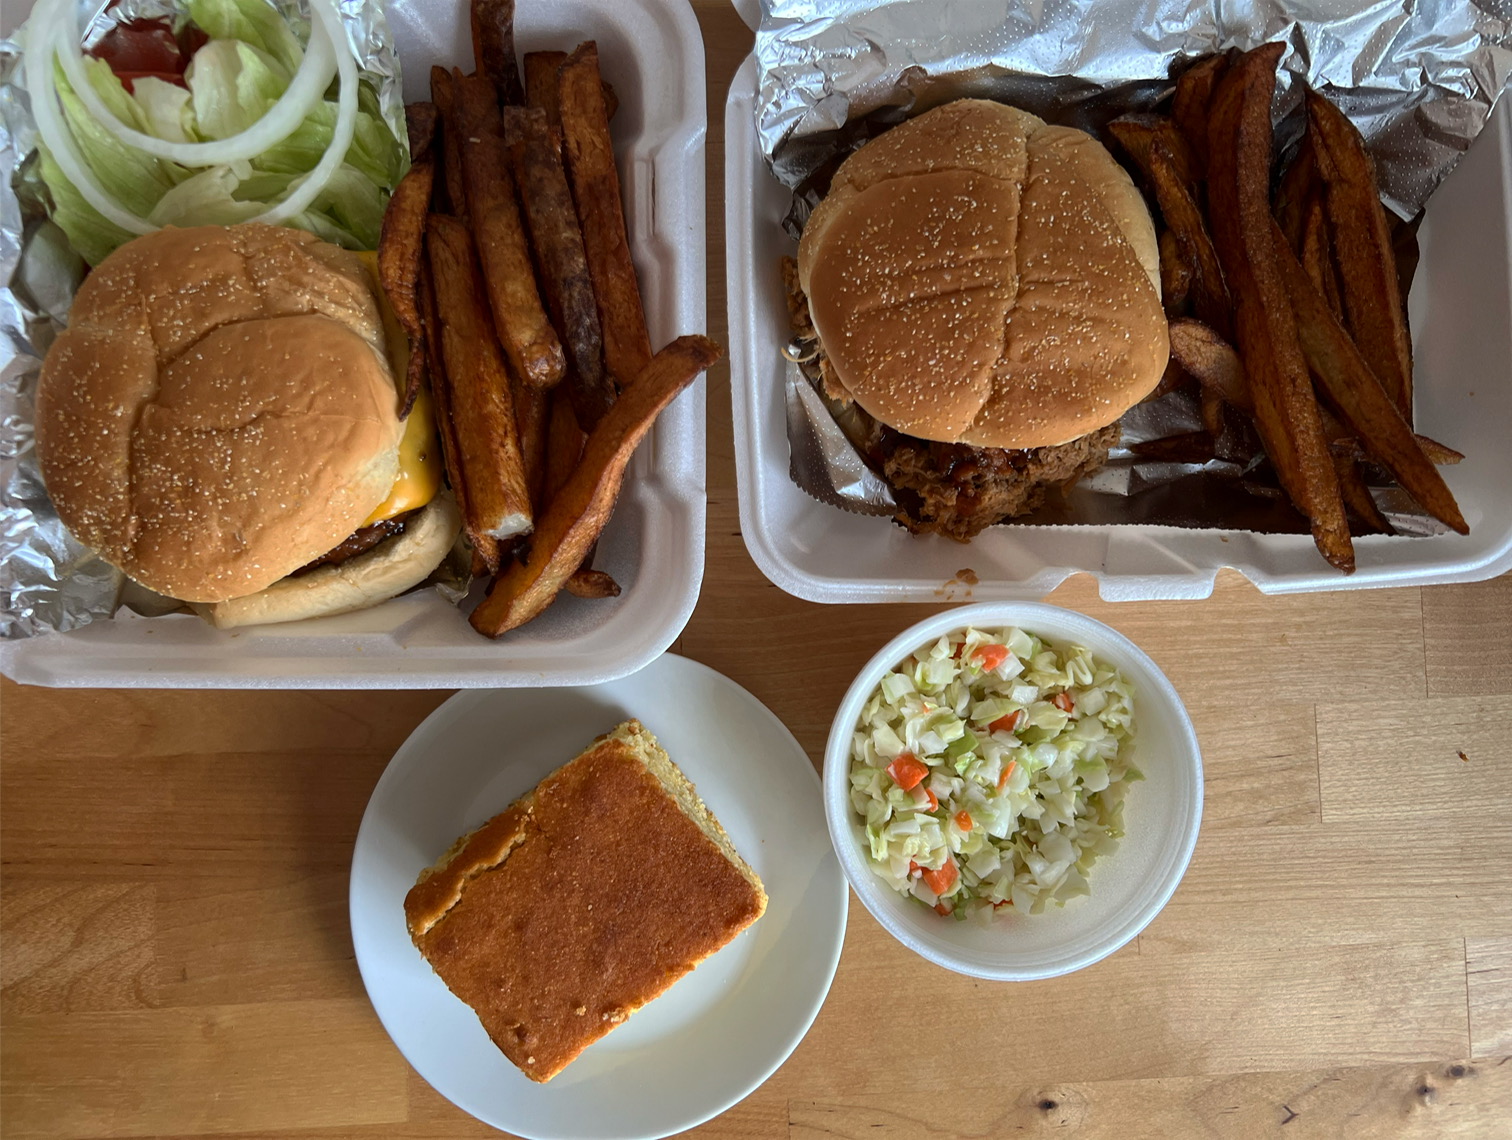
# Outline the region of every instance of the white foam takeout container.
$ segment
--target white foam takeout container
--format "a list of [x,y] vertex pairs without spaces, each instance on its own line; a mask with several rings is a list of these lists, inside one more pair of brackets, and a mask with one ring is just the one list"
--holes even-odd
[[[664,412],[631,463],[618,507],[598,547],[596,566],[611,573],[624,589],[617,600],[584,600],[563,595],[540,618],[494,642],[471,630],[462,612],[426,588],[361,613],[223,633],[188,614],[146,619],[127,613],[73,631],[0,644],[0,670],[17,681],[49,685],[144,687],[290,688],[509,687],[600,683],[633,673],[660,655],[677,638],[693,610],[701,584],[705,535],[705,388],[701,379]],[[570,49],[585,38],[597,40],[603,72],[620,99],[613,125],[620,163],[631,247],[641,282],[651,338],[655,346],[706,327],[704,149],[706,126],[703,46],[697,20],[684,0],[536,0],[518,5],[517,50]],[[454,0],[389,0],[387,12],[403,66],[406,101],[428,98],[428,74],[433,62],[472,68],[465,4]]]
[[1220,568],[1233,567],[1268,594],[1484,580],[1512,568],[1512,288],[1512,113],[1504,103],[1459,167],[1431,199],[1420,235],[1422,257],[1408,305],[1416,363],[1417,429],[1465,453],[1462,464],[1442,469],[1471,527],[1471,534],[1415,538],[1372,536],[1355,539],[1358,571],[1344,577],[1322,561],[1309,536],[1151,526],[993,527],[966,546],[938,536],[913,537],[889,519],[848,513],[807,496],[790,478],[784,404],[785,363],[778,350],[790,337],[778,261],[797,247],[779,226],[791,196],[767,169],[754,136],[757,61],[751,56],[737,72],[726,103],[727,267],[732,395],[741,530],[753,559],[771,581],[793,595],[819,602],[938,601],[942,597],[1023,600],[1040,598],[1076,572],[1092,574],[1105,601],[1209,597]]

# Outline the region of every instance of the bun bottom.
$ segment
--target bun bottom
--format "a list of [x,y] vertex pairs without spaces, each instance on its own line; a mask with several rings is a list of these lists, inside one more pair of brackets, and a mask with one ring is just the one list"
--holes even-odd
[[364,553],[339,564],[320,567],[304,575],[284,578],[256,593],[222,602],[195,606],[196,611],[220,629],[285,622],[348,613],[376,605],[423,582],[450,552],[461,530],[462,519],[452,496],[442,493],[411,517],[404,531]]

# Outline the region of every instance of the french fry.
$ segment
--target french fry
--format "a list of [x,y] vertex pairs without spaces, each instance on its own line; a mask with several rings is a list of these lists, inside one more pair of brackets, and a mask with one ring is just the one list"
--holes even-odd
[[423,257],[419,267],[417,285],[417,301],[421,318],[437,431],[440,440],[444,467],[464,520],[468,517],[466,474],[463,469],[450,404],[450,385],[446,377],[441,324],[429,262]]
[[543,504],[549,504],[564,486],[579,462],[586,437],[577,422],[565,385],[551,391],[551,403],[546,450],[546,463],[543,490]]
[[557,136],[545,122],[545,112],[536,108],[507,108],[504,114],[511,166],[519,187],[544,292],[571,367],[568,376],[574,408],[580,422],[590,429],[614,402],[615,390],[605,371],[600,318]]
[[1290,296],[1302,349],[1316,380],[1346,426],[1357,436],[1370,456],[1388,470],[1425,510],[1460,534],[1468,534],[1468,526],[1447,484],[1414,438],[1411,428],[1370,368],[1362,352],[1329,311],[1325,301],[1287,245],[1278,227],[1273,230],[1283,284]]
[[1292,249],[1300,254],[1309,213],[1323,191],[1310,136],[1305,133],[1297,151],[1283,173],[1277,187],[1273,211]]
[[1215,458],[1215,435],[1205,430],[1135,443],[1129,446],[1130,452],[1144,460],[1185,464],[1203,464]]
[[439,125],[441,132],[441,157],[446,203],[452,216],[465,219],[468,214],[468,208],[461,147],[462,128],[458,114],[451,73],[438,65],[431,68],[431,85],[432,101],[437,109],[437,121],[433,126]]
[[1169,335],[1172,357],[1207,390],[1212,390],[1233,406],[1247,412],[1254,412],[1242,361],[1231,345],[1210,328],[1195,320],[1181,319],[1170,322]]
[[1108,122],[1108,129],[1149,179],[1152,148],[1158,143],[1166,149],[1169,163],[1181,183],[1191,194],[1197,186],[1196,165],[1190,146],[1171,118],[1159,115],[1144,113],[1131,113]]
[[651,357],[651,348],[638,281],[630,254],[618,172],[616,168],[595,44],[591,41],[578,46],[559,71],[560,111],[570,180],[603,331],[604,365],[621,389],[642,372]]
[[[1414,438],[1426,457],[1437,466],[1452,466],[1462,462],[1465,457],[1462,453],[1422,434],[1414,433]],[[1351,436],[1348,441],[1350,447],[1349,454],[1356,459],[1365,457],[1364,447]]]
[[1334,316],[1342,321],[1344,319],[1341,294],[1329,240],[1321,197],[1315,196],[1306,212],[1300,249],[1294,245],[1290,247],[1298,253],[1309,276],[1322,294]]
[[515,53],[514,32],[515,0],[471,0],[470,8],[471,28],[476,73],[487,78],[494,88],[498,102],[504,105],[522,105],[525,100]]
[[1163,306],[1168,316],[1174,318],[1184,314],[1188,306],[1192,277],[1192,267],[1183,254],[1175,233],[1168,228],[1161,232],[1158,243],[1160,262]]
[[1272,42],[1245,54],[1229,68],[1216,91],[1209,118],[1208,196],[1216,246],[1229,289],[1237,301],[1235,328],[1254,409],[1255,423],[1280,480],[1295,506],[1311,521],[1314,540],[1326,560],[1347,574],[1354,570],[1354,554],[1338,482],[1328,450],[1278,257],[1278,244],[1269,198],[1272,143],[1271,106],[1277,65],[1286,45]]
[[509,381],[504,359],[492,329],[472,239],[463,223],[444,216],[431,216],[427,242],[438,310],[445,315],[441,333],[447,391],[445,400],[457,446],[457,457],[466,487],[464,523],[469,536],[493,569],[499,557],[496,541],[531,531],[533,515],[525,482]]
[[723,354],[717,345],[703,337],[682,336],[661,351],[591,432],[577,469],[541,517],[526,561],[510,566],[495,578],[488,594],[469,617],[473,627],[494,638],[529,621],[544,609],[578,568],[597,539],[613,509],[627,465],[635,449],[665,406]]
[[1206,177],[1208,146],[1208,116],[1213,94],[1228,66],[1227,56],[1219,54],[1207,57],[1189,67],[1178,77],[1173,98],[1171,114],[1176,126],[1188,143],[1193,156],[1193,174],[1200,180]]
[[1374,167],[1358,131],[1341,111],[1316,91],[1306,93],[1309,128],[1325,188],[1324,198],[1334,256],[1340,268],[1340,288],[1348,329],[1366,361],[1410,425],[1412,417],[1412,364],[1410,340],[1386,211],[1380,199]]
[[452,80],[463,139],[462,164],[470,216],[476,237],[495,327],[512,366],[525,382],[535,386],[550,386],[561,378],[564,368],[563,347],[545,312],[536,283],[534,268],[515,196],[499,115],[489,83],[481,78],[457,75]]
[[405,105],[405,112],[407,133],[412,160],[419,161],[424,157],[428,157],[433,146],[437,124],[438,112],[434,102],[420,101]]
[[418,277],[423,255],[425,228],[433,188],[434,166],[427,151],[423,159],[414,162],[393,191],[383,217],[377,258],[380,283],[394,311],[395,316],[410,340],[404,393],[400,410],[401,420],[409,415],[425,378],[427,365],[424,334],[416,293]]
[[543,496],[550,415],[550,390],[535,387],[521,383],[517,377],[512,377],[512,395],[526,487],[534,510],[538,512],[544,506]]
[[1372,497],[1356,460],[1334,453],[1333,460],[1343,499],[1347,509],[1369,528],[1380,533],[1391,534],[1395,530],[1382,513]]
[[561,128],[559,88],[559,72],[567,57],[567,53],[559,51],[539,51],[526,53],[524,59],[525,102],[527,106],[540,108],[545,112],[548,124],[557,129]]
[[579,598],[594,599],[617,597],[622,593],[621,588],[611,575],[601,570],[579,568],[567,580],[564,587],[567,592]]
[[1232,305],[1218,256],[1200,211],[1187,185],[1182,180],[1175,161],[1163,141],[1155,140],[1150,144],[1147,170],[1166,224],[1173,233],[1184,260],[1191,268],[1190,298],[1197,318],[1224,336],[1230,336]]

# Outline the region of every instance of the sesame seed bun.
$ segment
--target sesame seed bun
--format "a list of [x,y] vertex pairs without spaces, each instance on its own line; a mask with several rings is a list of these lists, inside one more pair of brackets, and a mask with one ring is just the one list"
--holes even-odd
[[377,302],[363,266],[354,256],[303,231],[259,225],[162,230],[126,243],[90,274],[74,300],[68,328],[49,350],[41,373],[37,405],[37,443],[47,489],[68,529],[135,580],[161,593],[192,602],[218,602],[259,591],[328,551],[350,534],[384,501],[396,478],[402,425]]
[[1114,421],[1156,386],[1168,362],[1167,324],[1159,294],[1158,248],[1151,216],[1129,177],[1102,145],[1082,131],[1054,126],[1015,108],[979,99],[942,105],[880,135],[844,161],[804,230],[799,249],[799,276],[821,344],[841,384],[863,409],[890,427],[921,439],[1002,448],[1033,448],[1064,444]]

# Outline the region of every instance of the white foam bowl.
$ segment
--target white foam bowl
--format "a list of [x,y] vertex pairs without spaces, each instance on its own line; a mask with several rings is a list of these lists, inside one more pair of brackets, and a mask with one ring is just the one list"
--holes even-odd
[[[823,774],[826,815],[833,845],[851,887],[876,920],[900,942],[933,963],[960,973],[998,981],[1027,981],[1063,975],[1095,963],[1129,942],[1156,916],[1177,889],[1195,847],[1202,814],[1203,780],[1200,751],[1193,725],[1174,687],[1150,658],[1125,637],[1100,622],[1073,611],[1038,603],[990,602],[955,608],[909,627],[876,653],[856,677],[835,715],[826,749]],[[991,926],[943,917],[894,890],[872,870],[863,824],[850,805],[848,776],[852,735],[861,709],[886,673],[916,650],[968,625],[987,630],[1015,625],[1055,644],[1076,643],[1120,669],[1135,687],[1134,759],[1146,778],[1130,787],[1125,804],[1125,836],[1116,852],[1097,861],[1088,875],[1091,895],[1031,916],[1001,912]]]

